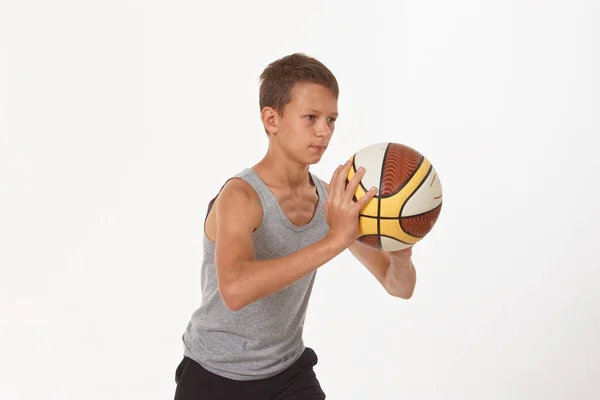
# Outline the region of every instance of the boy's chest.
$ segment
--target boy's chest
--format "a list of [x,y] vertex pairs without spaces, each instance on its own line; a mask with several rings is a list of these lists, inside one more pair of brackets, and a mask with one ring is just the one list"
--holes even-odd
[[297,194],[289,193],[274,193],[278,201],[280,207],[290,222],[299,227],[308,224],[313,218],[317,210],[319,199],[315,189],[314,191],[308,191],[308,190]]

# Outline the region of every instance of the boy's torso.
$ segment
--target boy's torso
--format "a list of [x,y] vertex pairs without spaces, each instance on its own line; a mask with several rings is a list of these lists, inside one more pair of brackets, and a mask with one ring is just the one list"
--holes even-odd
[[[209,237],[210,224],[207,220],[202,269],[202,305],[194,312],[183,337],[185,354],[202,365],[211,372],[237,380],[250,380],[268,377],[280,372],[296,360],[304,349],[302,334],[305,313],[316,274],[314,271],[283,290],[249,305],[234,313],[225,307],[220,296],[214,262],[215,244]],[[326,192],[321,182],[316,183],[314,198],[319,202],[311,204],[310,193],[298,203],[298,194],[287,200],[288,205],[304,203],[304,212],[286,214],[284,208],[286,201],[284,193],[281,204],[275,190],[271,190],[252,169],[246,169],[235,176],[246,181],[255,191],[264,219],[257,221],[258,230],[253,233],[255,259],[270,259],[285,256],[323,238],[328,230],[323,209]],[[294,224],[294,220],[302,225]]]

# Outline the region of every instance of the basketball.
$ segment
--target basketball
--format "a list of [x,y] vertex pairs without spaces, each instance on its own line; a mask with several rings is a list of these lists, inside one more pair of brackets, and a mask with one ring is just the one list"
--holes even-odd
[[437,220],[442,207],[442,186],[438,175],[429,160],[416,150],[402,144],[385,142],[369,145],[354,154],[350,159],[352,163],[347,178],[348,183],[360,167],[365,168],[365,173],[355,193],[355,200],[361,199],[373,185],[378,188],[377,194],[359,213],[357,240],[370,247],[386,251],[393,251],[405,249],[420,241],[430,232]]

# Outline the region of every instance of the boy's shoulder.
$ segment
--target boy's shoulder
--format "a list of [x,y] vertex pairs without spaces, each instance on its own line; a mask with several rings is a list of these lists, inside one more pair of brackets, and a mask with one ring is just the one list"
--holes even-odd
[[312,172],[311,173],[312,177],[317,178],[321,185],[325,190],[327,193],[329,190],[329,183],[316,174]]
[[251,202],[259,200],[258,195],[254,187],[246,180],[241,177],[236,175],[228,179],[223,186],[220,192],[220,197],[230,198],[230,197]]

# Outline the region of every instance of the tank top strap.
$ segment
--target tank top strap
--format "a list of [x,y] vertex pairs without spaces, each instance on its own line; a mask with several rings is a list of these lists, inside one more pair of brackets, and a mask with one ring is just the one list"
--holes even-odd
[[261,225],[263,225],[267,219],[267,216],[273,207],[272,200],[269,196],[272,192],[270,190],[259,177],[251,168],[246,168],[230,177],[224,182],[217,193],[209,202],[204,222],[205,224],[212,206],[225,186],[231,179],[238,178],[243,180],[253,187],[260,200],[263,212],[263,216]]
[[317,176],[313,173],[311,172],[310,174],[317,190],[317,192],[319,196],[319,205],[321,208],[324,204],[327,196],[327,189],[326,189],[323,181]]
[[260,177],[252,168],[246,168],[234,176],[234,177],[243,179],[254,188],[260,200],[263,211],[263,217],[262,224],[264,225],[269,218],[273,220],[279,220],[286,226],[295,230],[303,230],[312,227],[324,211],[324,206],[327,194],[327,192],[322,182],[315,174],[311,173],[310,174],[318,194],[319,200],[317,212],[311,221],[305,225],[301,226],[296,226],[292,224],[282,210],[278,200],[271,190]]
[[258,196],[261,203],[263,216],[261,226],[268,220],[269,215],[272,215],[277,212],[278,202],[277,200],[271,191],[252,168],[245,168],[245,169],[233,176],[233,178],[239,178],[244,180],[254,189]]

